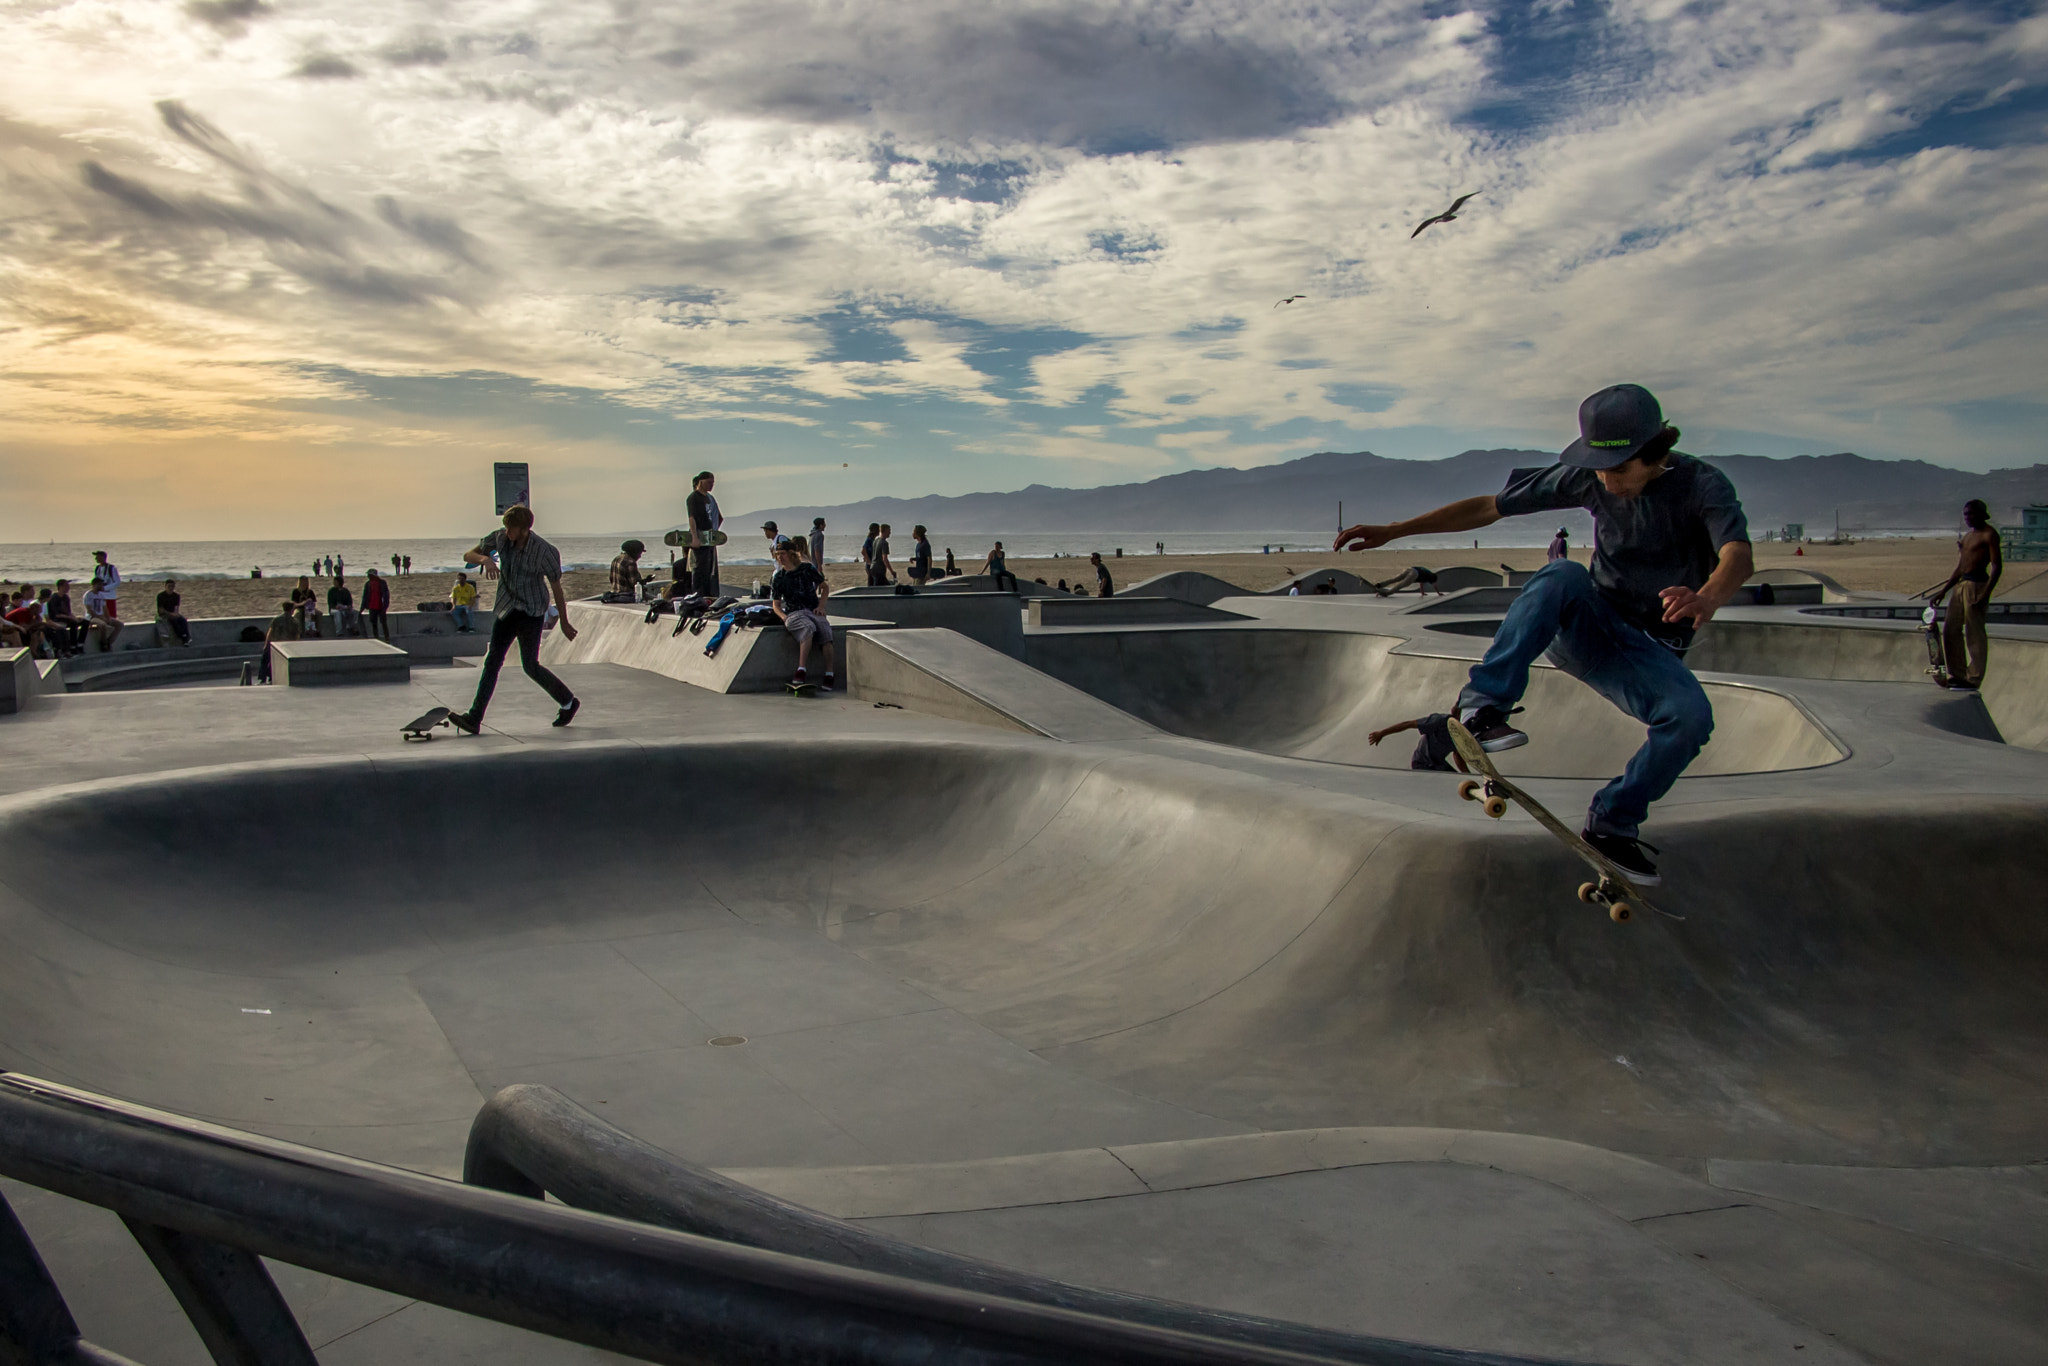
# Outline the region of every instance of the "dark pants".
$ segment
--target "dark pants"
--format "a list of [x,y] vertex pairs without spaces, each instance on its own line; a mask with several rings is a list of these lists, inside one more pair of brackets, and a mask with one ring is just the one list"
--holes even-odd
[[390,637],[386,611],[373,609],[365,612],[365,635],[370,638],[381,638],[388,642]]
[[1018,580],[1014,574],[1006,570],[998,570],[991,571],[995,591],[1006,591],[1004,586],[1006,581],[1008,586],[1007,590],[1014,593],[1019,591]]
[[708,546],[694,547],[688,552],[691,556],[691,591],[708,598],[717,597],[719,585],[719,572],[716,548]]
[[523,671],[547,692],[560,707],[567,707],[574,696],[560,679],[539,662],[539,649],[545,619],[514,610],[495,619],[474,702],[467,715],[480,724],[495,689],[498,676],[513,641],[517,639]]

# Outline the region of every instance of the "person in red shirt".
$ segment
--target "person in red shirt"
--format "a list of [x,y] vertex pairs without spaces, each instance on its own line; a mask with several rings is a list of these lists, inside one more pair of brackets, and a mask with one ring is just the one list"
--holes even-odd
[[391,601],[390,585],[374,568],[368,570],[363,590],[362,610],[365,636],[372,639],[380,637],[389,643],[390,635],[387,617]]

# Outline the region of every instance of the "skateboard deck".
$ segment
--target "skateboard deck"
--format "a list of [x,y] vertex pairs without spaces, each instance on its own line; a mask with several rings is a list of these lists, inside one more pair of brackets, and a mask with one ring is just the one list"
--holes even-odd
[[1938,603],[1931,602],[1921,613],[1922,632],[1929,659],[1929,666],[1926,670],[1937,687],[1947,688],[1949,678],[1946,667],[1942,615],[1942,606]]
[[807,682],[792,682],[786,683],[786,692],[795,697],[804,698],[815,697],[819,686],[815,683]]
[[1598,880],[1581,884],[1577,893],[1582,902],[1606,907],[1611,919],[1622,924],[1632,919],[1638,910],[1647,909],[1677,921],[1685,918],[1653,905],[1630,880],[1626,872],[1592,847],[1531,796],[1502,776],[1471,732],[1453,716],[1446,725],[1457,752],[1467,765],[1484,777],[1480,780],[1467,779],[1459,785],[1460,797],[1481,803],[1486,815],[1497,819],[1505,814],[1510,799],[1524,809],[1594,871]]
[[402,739],[430,741],[433,737],[431,733],[435,728],[450,725],[451,710],[444,706],[434,708],[401,728]]
[[664,534],[664,545],[671,547],[696,548],[723,546],[728,542],[728,535],[721,530],[715,530],[705,533],[689,529],[676,529]]

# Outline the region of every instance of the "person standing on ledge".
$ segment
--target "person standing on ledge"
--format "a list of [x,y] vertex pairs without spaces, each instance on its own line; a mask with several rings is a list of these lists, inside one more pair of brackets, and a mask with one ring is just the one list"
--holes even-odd
[[1113,596],[1114,588],[1110,574],[1099,552],[1091,552],[1090,559],[1094,569],[1097,581],[1097,598],[1107,598]]
[[1985,627],[1986,607],[2002,575],[2002,544],[1999,531],[1989,523],[1987,506],[1982,500],[1972,499],[1963,510],[1966,530],[1958,540],[1959,560],[1948,581],[1931,598],[1938,603],[1947,594],[1948,606],[1943,629],[1943,658],[1948,671],[1946,685],[1950,691],[1973,692],[1980,688],[1986,671],[1988,639]]
[[713,493],[715,478],[711,472],[705,470],[694,477],[692,493],[686,498],[686,513],[690,528],[700,543],[686,552],[690,557],[692,591],[708,600],[718,597],[720,579],[716,548],[710,544],[710,533],[721,528],[722,516]]
[[492,533],[463,556],[466,562],[480,566],[485,577],[499,579],[495,602],[495,617],[475,699],[469,711],[450,717],[455,727],[473,736],[479,732],[507,652],[515,639],[518,643],[523,671],[551,696],[560,709],[552,725],[565,728],[580,709],[580,702],[560,679],[539,662],[540,640],[552,597],[564,638],[573,642],[578,633],[569,618],[561,581],[561,560],[556,548],[532,532],[534,513],[525,505],[515,505],[504,514],[503,529]]
[[1692,637],[1750,576],[1754,564],[1747,523],[1735,489],[1724,473],[1674,449],[1680,432],[1667,424],[1653,394],[1625,383],[1596,392],[1579,406],[1580,435],[1550,468],[1514,471],[1499,495],[1468,498],[1395,525],[1355,525],[1338,534],[1334,549],[1369,550],[1403,537],[1477,530],[1509,516],[1582,507],[1594,515],[1594,545],[1590,568],[1567,559],[1550,562],[1525,584],[1457,701],[1457,714],[1486,751],[1499,752],[1528,742],[1507,720],[1527,688],[1529,667],[1540,654],[1649,727],[1648,738],[1618,777],[1594,794],[1582,837],[1642,886],[1661,881],[1638,835],[1651,803],[1663,796],[1706,743],[1713,729],[1712,704],[1682,658]]

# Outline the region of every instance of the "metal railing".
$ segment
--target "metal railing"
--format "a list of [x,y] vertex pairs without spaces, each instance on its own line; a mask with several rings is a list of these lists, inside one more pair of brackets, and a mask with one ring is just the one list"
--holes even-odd
[[[541,1088],[517,1088],[488,1105],[472,1131],[468,1167],[480,1187],[220,1127],[24,1076],[0,1074],[0,1175],[115,1211],[132,1231],[219,1366],[311,1366],[316,1357],[261,1259],[266,1258],[518,1327],[649,1361],[728,1366],[841,1363],[1031,1366],[1051,1362],[1244,1366],[1322,1363],[1507,1363],[1525,1360],[1392,1343],[1067,1286],[907,1245],[751,1191],[650,1148]],[[135,1366],[85,1340],[25,1229],[0,1199],[0,1364]],[[544,1188],[568,1204],[540,1202]]]

